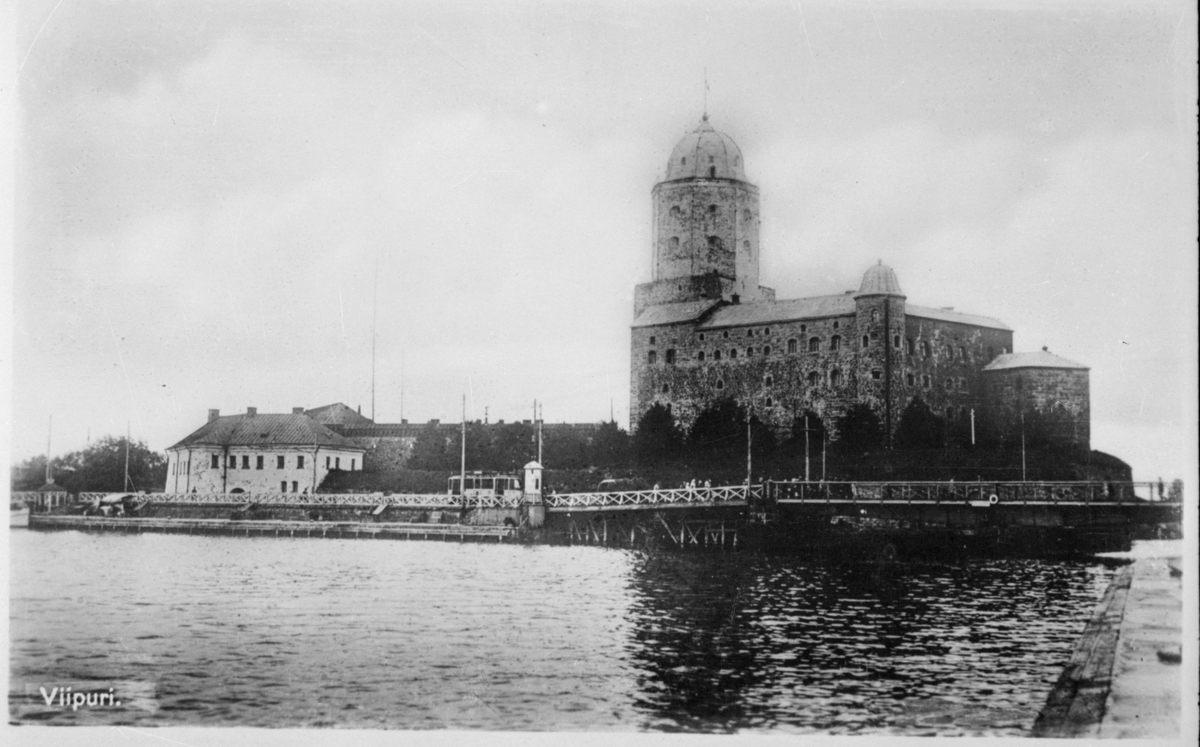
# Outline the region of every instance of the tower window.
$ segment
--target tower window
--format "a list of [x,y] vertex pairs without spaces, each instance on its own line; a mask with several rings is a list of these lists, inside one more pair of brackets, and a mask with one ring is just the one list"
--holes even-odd
[[715,178],[715,166],[710,166],[709,170],[709,174],[710,178]]
[[673,254],[678,252],[680,242],[678,237],[673,236],[668,239],[668,245],[670,250]]
[[753,355],[754,349],[753,347],[747,347],[746,351],[746,355],[747,357],[751,357]]
[[787,341],[787,351],[789,354],[793,354],[797,353],[798,349],[798,341],[793,338]]
[[667,364],[675,364],[675,349],[669,349],[666,351],[666,355],[665,359]]
[[893,347],[898,350],[901,348],[901,338],[898,334],[893,337]]
[[879,369],[875,369],[871,371],[871,375],[873,380],[882,380],[882,373]]
[[650,336],[649,339],[649,344],[653,346],[656,342],[656,337],[654,336]]
[[807,381],[810,386],[817,386],[819,382],[819,374],[815,371],[811,371],[807,376]]
[[661,390],[663,394],[669,394],[670,392],[670,385],[668,384],[664,384]]
[[763,347],[762,354],[765,356],[769,356],[771,352],[771,346],[768,345]]
[[769,386],[773,386],[773,376],[769,375],[767,375],[764,380],[765,385],[769,387]]
[[913,356],[915,348],[913,338],[906,338],[905,344],[906,346],[906,353]]
[[732,348],[729,352],[729,358],[732,359],[736,359],[738,355],[738,351],[736,348]]
[[840,350],[841,338],[839,335],[835,335],[830,339],[829,348],[830,351],[836,351]]
[[681,160],[681,165],[686,165],[687,161],[686,157],[682,157]]
[[833,369],[830,373],[830,385],[836,387],[842,385],[843,377],[841,371],[837,369]]
[[879,312],[876,308],[871,311],[871,322],[879,322]]
[[767,397],[765,402],[765,406],[769,408],[773,406],[773,399],[769,397]]
[[820,348],[820,337],[813,337],[809,339],[808,348],[809,352],[818,352]]
[[930,357],[930,346],[928,342],[923,340],[921,343],[921,351],[922,357],[926,358]]
[[863,335],[862,340],[862,348],[865,349],[869,347],[870,339],[869,335]]
[[723,380],[719,379],[718,379],[716,383],[716,387],[714,387],[718,390],[723,390],[724,386],[724,384]]
[[656,351],[652,350],[648,352],[648,363],[652,365],[657,362],[657,355]]
[[708,208],[708,212],[713,216],[717,215],[718,211],[718,206],[715,204],[710,204]]
[[839,329],[840,323],[839,321],[835,320],[833,323],[833,328],[835,329]]
[[967,351],[965,346],[960,346],[959,351],[959,356],[961,360],[966,361],[968,360]]
[[911,387],[915,385],[915,377],[913,373],[907,373],[905,378],[907,386]]
[[923,388],[927,389],[931,389],[931,376],[927,374],[922,375],[922,384]]
[[722,355],[720,350],[716,350],[713,354],[713,361],[717,361],[721,360]]
[[723,249],[723,243],[720,237],[716,236],[708,236],[707,241],[709,248],[715,250],[719,250]]
[[705,351],[699,351],[697,354],[697,359],[700,363],[705,361]]
[[670,209],[669,213],[671,218],[678,220],[681,216],[681,211],[678,205],[673,205]]

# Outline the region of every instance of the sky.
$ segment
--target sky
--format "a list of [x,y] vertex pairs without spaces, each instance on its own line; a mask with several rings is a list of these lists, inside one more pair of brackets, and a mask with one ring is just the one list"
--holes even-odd
[[464,394],[469,419],[525,419],[538,399],[548,422],[628,421],[629,338],[634,286],[651,278],[651,187],[663,177],[670,150],[707,113],[742,149],[748,177],[761,191],[761,281],[785,298],[855,290],[865,269],[881,260],[894,268],[910,302],[994,316],[1015,329],[1015,350],[1048,350],[1091,367],[1093,446],[1128,460],[1141,479],[1190,475],[1195,463],[1197,354],[1196,19],[1191,3],[1168,0],[1062,2],[496,2],[166,2],[162,0],[23,0],[16,5],[12,285],[11,458],[83,448],[90,439],[126,432],[162,450],[203,424],[208,410],[278,412],[342,401],[381,422],[459,420]]

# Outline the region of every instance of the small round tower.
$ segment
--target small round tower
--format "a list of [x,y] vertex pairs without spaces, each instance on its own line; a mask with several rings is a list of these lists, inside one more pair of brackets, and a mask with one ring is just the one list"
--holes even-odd
[[858,400],[871,404],[884,422],[888,443],[897,423],[894,400],[904,384],[901,357],[905,328],[905,297],[894,271],[880,261],[864,273],[859,291],[854,295],[856,310],[856,341],[859,353],[857,362]]

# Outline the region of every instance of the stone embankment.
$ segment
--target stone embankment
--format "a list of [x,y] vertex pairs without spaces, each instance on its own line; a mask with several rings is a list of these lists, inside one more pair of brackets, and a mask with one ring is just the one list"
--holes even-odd
[[1183,671],[1181,667],[1182,627],[1182,600],[1181,541],[1137,542],[1131,552],[1112,555],[1131,559],[1111,583],[1035,723],[1033,735],[1047,737],[1126,738],[1180,738],[1181,732]]

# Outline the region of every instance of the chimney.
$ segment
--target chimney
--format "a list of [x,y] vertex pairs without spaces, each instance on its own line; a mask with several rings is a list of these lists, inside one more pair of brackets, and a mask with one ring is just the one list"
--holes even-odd
[[360,403],[357,407],[357,412],[360,416],[361,414],[361,405]]
[[247,407],[247,411],[246,414],[248,417],[252,417],[256,415],[257,409],[256,407]]
[[218,419],[219,415],[219,409],[208,409],[208,422],[213,422]]
[[293,407],[292,410],[292,414],[304,414],[305,408],[303,407]]

